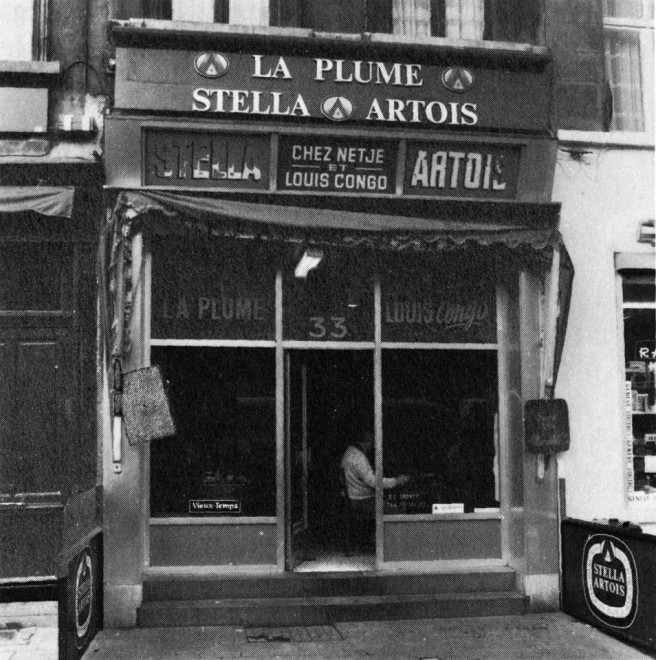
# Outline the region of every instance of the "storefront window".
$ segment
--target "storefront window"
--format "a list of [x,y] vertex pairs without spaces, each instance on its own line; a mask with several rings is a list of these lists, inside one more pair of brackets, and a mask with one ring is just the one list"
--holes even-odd
[[385,492],[385,514],[401,514],[472,513],[499,506],[497,461],[498,455],[495,428],[495,415],[497,408],[497,379],[496,352],[491,350],[383,350],[383,397],[384,461],[385,475],[409,474],[412,481],[406,486]]
[[286,274],[283,293],[284,305],[283,334],[284,339],[304,341],[360,342],[365,341],[374,342],[373,282],[369,266],[353,254],[334,251],[319,251],[322,256],[319,265],[308,273],[306,278],[294,277],[293,272]]
[[209,348],[161,346],[152,349],[152,362],[159,365],[168,384],[170,401],[178,433],[176,437],[154,443],[151,449],[151,517],[182,516],[276,516],[275,369],[275,350],[263,348]]
[[627,482],[630,501],[656,501],[656,289],[654,271],[631,271],[623,273],[623,299],[624,341],[626,380]]

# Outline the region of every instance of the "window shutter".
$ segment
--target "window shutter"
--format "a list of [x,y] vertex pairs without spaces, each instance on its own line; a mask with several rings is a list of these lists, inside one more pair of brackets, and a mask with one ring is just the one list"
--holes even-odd
[[215,0],[214,18],[215,22],[220,23],[228,24],[230,19],[229,14],[229,0]]

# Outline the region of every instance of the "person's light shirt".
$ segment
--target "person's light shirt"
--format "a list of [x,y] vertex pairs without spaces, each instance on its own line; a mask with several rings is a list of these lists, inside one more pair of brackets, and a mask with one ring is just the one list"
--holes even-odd
[[[375,493],[376,479],[375,474],[367,457],[360,449],[354,446],[349,446],[345,452],[341,462],[341,466],[345,477],[349,499],[354,500],[363,500],[373,498]],[[398,478],[383,478],[382,483],[383,489],[387,489],[392,488],[398,485]]]

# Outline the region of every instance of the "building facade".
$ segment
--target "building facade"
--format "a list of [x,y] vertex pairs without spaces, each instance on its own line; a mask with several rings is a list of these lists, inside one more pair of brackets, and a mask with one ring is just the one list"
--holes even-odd
[[[555,460],[534,476],[536,457],[523,444],[523,401],[541,397],[557,356],[566,316],[555,312],[572,270],[558,231],[558,206],[550,203],[556,151],[552,120],[551,56],[544,45],[542,8],[521,2],[507,17],[495,6],[382,4],[221,6],[210,3],[190,15],[184,2],[167,4],[117,3],[111,32],[116,51],[115,93],[105,139],[109,219],[104,238],[108,326],[105,372],[118,362],[124,375],[157,365],[167,383],[176,435],[143,445],[123,414],[103,417],[105,568],[105,612],[108,625],[165,624],[153,614],[156,591],[166,581],[174,591],[190,576],[228,582],[245,573],[292,579],[301,572],[325,572],[336,558],[342,569],[382,574],[505,573],[518,600],[536,609],[558,607],[558,492]],[[376,474],[410,473],[411,485],[386,491],[380,478],[375,489],[375,532],[371,549],[349,559],[341,545],[344,516],[338,489],[340,456],[365,430],[374,433]],[[540,351],[541,333],[547,333],[551,351]],[[117,396],[107,376],[105,397]]]
[[[14,472],[35,477],[24,485],[7,474],[1,488],[19,543],[29,543],[38,522],[30,518],[27,535],[14,522],[25,501],[52,502],[58,533],[38,569],[16,568],[12,579],[63,574],[66,521],[76,551],[98,527],[102,508],[105,625],[167,625],[153,613],[196,591],[198,600],[249,589],[245,574],[291,586],[300,575],[338,568],[367,573],[370,596],[388,576],[418,574],[427,585],[437,576],[464,575],[459,589],[499,594],[475,611],[485,613],[559,607],[559,517],[630,519],[646,526],[654,522],[654,328],[653,163],[653,3],[462,0],[335,2],[284,0],[116,0],[78,5],[11,0],[3,23],[37,27],[15,32],[0,56],[7,113],[0,161],[6,292],[3,312],[13,397],[7,419],[15,420],[8,452],[22,456]],[[344,544],[345,504],[340,495],[340,460],[345,448],[367,431],[374,434],[375,502],[373,545],[350,557]],[[525,425],[526,402],[549,398],[554,393],[569,404],[571,448],[551,458],[559,446],[529,447]],[[22,449],[29,434],[50,448],[49,423],[60,411],[64,421],[53,460],[72,487],[52,479],[37,488],[42,457]],[[130,384],[153,375],[153,366],[164,379],[168,406],[152,406],[158,388],[130,393]],[[411,475],[408,486],[385,489],[383,476]],[[43,379],[19,380],[35,364],[45,371]],[[174,429],[144,409],[169,412]],[[43,213],[71,219],[43,223]],[[90,274],[98,247],[97,282]],[[97,283],[98,313],[89,296]],[[62,286],[49,286],[53,267]]]

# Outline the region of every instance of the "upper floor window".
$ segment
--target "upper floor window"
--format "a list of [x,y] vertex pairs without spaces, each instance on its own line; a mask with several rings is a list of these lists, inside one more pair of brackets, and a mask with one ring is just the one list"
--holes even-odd
[[45,57],[46,0],[0,0],[0,60],[24,61],[39,60]]
[[612,94],[613,104],[613,115],[610,129],[616,131],[644,132],[652,129],[653,122],[652,118],[654,38],[654,0],[604,0],[604,27],[606,72]]
[[541,22],[543,0],[330,0],[210,0],[117,0],[117,17],[122,19],[143,17],[185,21],[216,22],[247,25],[265,25],[310,28],[320,32],[343,33],[388,33],[421,39],[427,37],[445,37],[450,39],[487,40],[532,43],[538,42],[538,28]]

